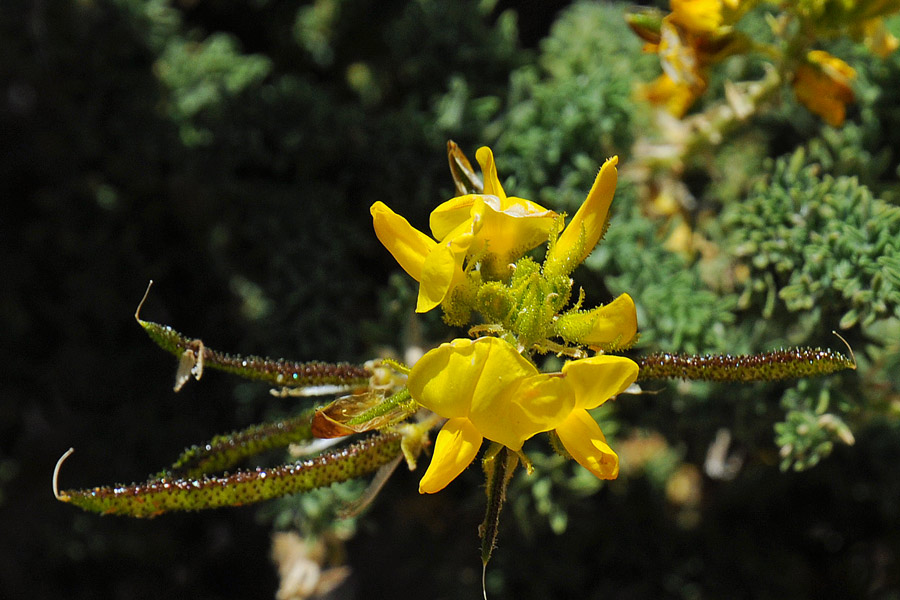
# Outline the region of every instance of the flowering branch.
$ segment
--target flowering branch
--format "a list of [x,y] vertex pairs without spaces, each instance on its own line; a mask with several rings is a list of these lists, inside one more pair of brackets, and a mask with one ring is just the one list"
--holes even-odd
[[[490,443],[482,461],[486,482],[487,508],[481,532],[483,565],[487,565],[496,544],[499,519],[509,481],[520,461],[530,474],[533,465],[522,448],[529,439],[544,435],[561,455],[575,460],[598,479],[616,479],[620,461],[590,411],[627,390],[637,380],[676,378],[741,382],[819,376],[856,366],[853,361],[831,350],[790,349],[749,356],[705,356],[659,353],[635,360],[617,355],[638,341],[636,302],[626,293],[593,308],[585,308],[585,292],[575,288],[571,274],[603,238],[617,182],[617,156],[604,162],[583,204],[566,225],[565,216],[525,199],[507,195],[500,182],[491,150],[483,147],[475,154],[483,172],[479,178],[460,149],[450,142],[447,157],[458,194],[432,211],[428,236],[379,201],[370,208],[376,235],[407,273],[420,284],[416,312],[442,309],[446,322],[463,326],[479,315],[471,330],[474,339],[458,338],[428,351],[410,368],[388,359],[359,365],[288,361],[221,353],[164,325],[136,319],[153,341],[179,359],[175,391],[192,376],[199,380],[206,366],[276,386],[278,395],[339,395],[328,404],[303,411],[298,416],[220,436],[184,452],[171,467],[143,483],[59,491],[56,484],[59,466],[54,473],[54,495],[60,500],[97,513],[149,517],[167,512],[243,505],[310,490],[379,472],[372,487],[377,490],[403,456],[412,470],[433,429],[439,427],[428,466],[419,483],[420,493],[436,493],[448,486],[474,461],[486,439]],[[322,440],[317,449],[369,431],[374,435],[297,463],[212,476],[266,450]],[[558,372],[541,372],[536,357],[550,353],[567,358]],[[525,254],[546,242],[547,248],[542,264]]]

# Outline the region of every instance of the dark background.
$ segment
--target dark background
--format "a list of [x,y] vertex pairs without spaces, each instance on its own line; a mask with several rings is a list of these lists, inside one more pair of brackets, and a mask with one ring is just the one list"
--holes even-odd
[[[0,596],[6,598],[272,598],[279,582],[269,556],[273,519],[251,507],[165,516],[146,521],[91,515],[55,501],[50,486],[54,462],[69,446],[77,450],[62,470],[61,487],[74,488],[140,480],[170,463],[186,446],[294,409],[293,400],[272,399],[263,388],[215,372],[172,393],[175,360],[150,343],[132,316],[150,278],[156,281],[141,317],[165,323],[220,350],[303,359],[364,361],[385,346],[402,346],[415,291],[372,234],[368,206],[380,199],[424,229],[429,208],[452,193],[444,152],[451,137],[472,156],[510,110],[510,73],[531,64],[567,2],[500,2],[484,11],[474,2],[376,2],[72,1],[11,0],[0,11],[0,232],[0,324],[3,342],[0,392]],[[682,511],[650,477],[637,473],[594,495],[566,499],[568,531],[557,536],[540,510],[528,517],[508,508],[488,580],[493,597],[527,598],[899,598],[900,440],[895,421],[875,420],[857,433],[857,446],[837,449],[825,463],[805,473],[780,473],[774,446],[759,454],[734,482],[705,481],[699,521],[685,527]],[[477,534],[484,504],[476,469],[436,497],[416,494],[417,474],[399,469],[346,546],[353,577],[334,597],[480,597],[480,566]],[[643,396],[622,412],[624,421],[651,423],[673,441],[685,434],[679,460],[701,464],[715,417],[700,432],[687,432],[679,413]],[[625,151],[612,133],[598,154]],[[437,316],[421,321],[425,332],[441,332]]]

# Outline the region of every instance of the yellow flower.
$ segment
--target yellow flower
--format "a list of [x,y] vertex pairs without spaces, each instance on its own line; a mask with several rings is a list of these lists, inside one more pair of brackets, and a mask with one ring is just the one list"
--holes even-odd
[[483,147],[476,153],[485,177],[484,194],[472,194],[456,197],[440,205],[431,213],[430,224],[434,239],[412,227],[406,219],[395,213],[382,202],[377,202],[370,208],[377,237],[409,275],[420,283],[416,312],[426,312],[441,304],[452,288],[464,280],[463,265],[466,259],[476,257],[489,264],[491,273],[498,272],[523,254],[546,240],[556,221],[556,213],[523,198],[507,197],[498,179],[492,153],[489,148]]
[[797,99],[812,112],[818,115],[831,126],[838,127],[844,123],[847,104],[854,101],[854,94],[850,85],[856,74],[855,70],[842,60],[824,51],[818,50],[807,53],[807,62],[798,67],[792,84]]
[[551,271],[560,270],[568,274],[589,255],[599,241],[606,229],[609,209],[614,195],[617,182],[617,165],[618,157],[614,156],[603,164],[587,197],[549,252],[546,262],[547,269]]
[[592,427],[585,422],[586,410],[598,406],[612,395],[625,389],[637,377],[637,364],[623,357],[601,356],[569,362],[560,373],[541,373],[510,344],[498,338],[480,338],[475,341],[460,339],[445,344],[425,354],[411,370],[408,383],[411,395],[420,405],[448,419],[436,439],[432,461],[420,483],[420,493],[433,493],[441,490],[471,463],[485,438],[504,445],[515,451],[520,450],[524,441],[538,433],[555,429],[571,455],[599,476],[609,477],[612,470],[604,466],[614,457],[596,423]]

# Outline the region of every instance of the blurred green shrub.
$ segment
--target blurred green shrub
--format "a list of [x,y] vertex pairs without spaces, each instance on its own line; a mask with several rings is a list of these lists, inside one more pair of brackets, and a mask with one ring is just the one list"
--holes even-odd
[[807,163],[806,154],[801,148],[790,157],[775,161],[771,176],[758,184],[747,198],[732,205],[723,217],[724,226],[731,232],[730,242],[734,255],[745,262],[751,271],[740,300],[742,309],[755,304],[765,319],[777,312],[815,311],[822,326],[834,315],[839,315],[841,328],[850,328],[858,323],[867,326],[880,319],[900,314],[900,209],[877,199],[853,177],[820,176],[821,165]]

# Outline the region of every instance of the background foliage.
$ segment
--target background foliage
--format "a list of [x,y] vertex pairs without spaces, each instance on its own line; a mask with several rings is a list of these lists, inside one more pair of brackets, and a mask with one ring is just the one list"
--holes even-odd
[[[171,392],[173,361],[150,344],[131,316],[148,279],[157,280],[144,314],[222,349],[300,359],[365,360],[383,348],[436,343],[451,335],[437,319],[410,320],[414,289],[372,235],[368,205],[381,199],[423,229],[429,209],[452,193],[443,146],[452,137],[471,156],[480,144],[492,144],[507,190],[562,210],[575,210],[605,156],[619,154],[623,173],[607,238],[576,276],[594,303],[627,290],[638,303],[642,339],[635,351],[750,352],[786,345],[840,346],[830,331],[840,327],[859,357],[859,371],[818,381],[767,385],[661,384],[643,396],[623,396],[599,415],[623,459],[623,476],[603,486],[536,448],[537,475],[516,479],[487,583],[493,597],[734,598],[900,597],[900,425],[898,182],[900,55],[881,60],[841,41],[860,77],[848,121],[840,131],[823,125],[786,95],[719,148],[692,157],[682,178],[693,202],[674,213],[655,212],[630,165],[641,165],[641,143],[653,143],[655,122],[631,91],[659,71],[621,20],[624,7],[617,4],[331,0],[313,2],[121,0],[11,2],[0,13],[3,239],[0,320],[5,336],[0,412],[0,596],[38,598],[273,597],[278,583],[268,550],[272,527],[328,528],[315,498],[288,499],[265,506],[133,521],[82,514],[53,500],[48,480],[58,454],[74,445],[62,482],[72,487],[143,478],[171,461],[185,446],[296,408],[255,386],[212,374],[176,395]],[[475,535],[484,503],[476,470],[434,498],[416,494],[417,475],[398,470],[345,548],[354,575],[338,597],[475,597],[480,583]],[[729,77],[746,76],[759,66],[736,59],[727,65]],[[726,431],[726,459],[710,463],[708,449]],[[688,226],[691,244],[676,243]]]

